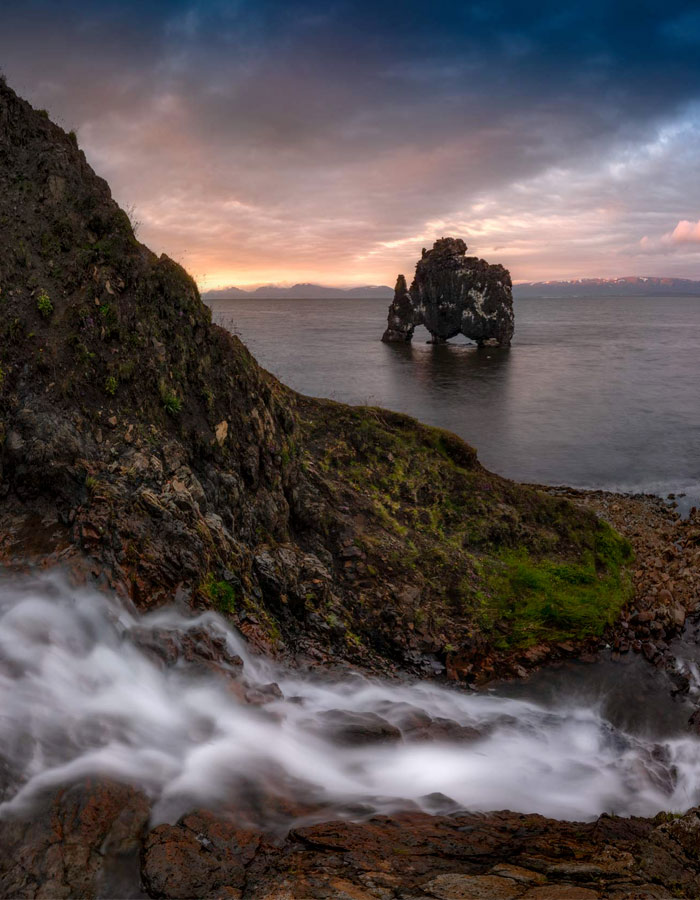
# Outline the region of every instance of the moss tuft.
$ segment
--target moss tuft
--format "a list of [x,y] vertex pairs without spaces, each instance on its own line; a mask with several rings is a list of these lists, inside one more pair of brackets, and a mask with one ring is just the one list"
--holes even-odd
[[168,414],[173,415],[178,415],[182,409],[182,402],[176,394],[169,392],[164,392],[162,396],[163,407]]
[[49,296],[45,290],[41,290],[37,298],[37,309],[42,316],[42,317],[47,318],[53,313],[54,308]]
[[237,597],[235,588],[229,583],[225,581],[216,579],[213,573],[209,573],[200,587],[201,592],[221,613],[228,614],[234,614],[236,607],[236,603]]

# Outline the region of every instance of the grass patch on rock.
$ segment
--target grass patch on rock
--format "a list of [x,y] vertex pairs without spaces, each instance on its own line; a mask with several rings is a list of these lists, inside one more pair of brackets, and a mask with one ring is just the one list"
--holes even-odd
[[[316,402],[304,419],[311,452],[308,457],[309,471],[316,469],[324,485],[363,527],[357,539],[365,552],[365,560],[358,564],[358,576],[372,578],[376,572],[391,576],[394,590],[387,600],[397,612],[398,630],[419,625],[427,643],[477,654],[493,649],[504,653],[544,642],[577,641],[600,635],[615,620],[633,592],[627,569],[633,558],[629,544],[595,515],[564,500],[489,473],[479,464],[475,451],[457,436],[385,410]],[[360,633],[364,622],[349,622]]]
[[624,567],[632,558],[630,545],[605,523],[601,522],[593,551],[583,552],[579,561],[534,558],[525,548],[504,551],[487,565],[486,584],[490,597],[482,607],[481,616],[485,629],[492,630],[497,623],[507,626],[507,633],[498,642],[504,648],[519,648],[546,641],[577,639],[587,636],[600,636],[606,626],[612,624],[632,592],[631,580]]
[[218,611],[224,614],[233,614],[236,609],[237,595],[235,587],[229,583],[223,580],[217,580],[213,573],[209,573],[203,582],[200,586],[200,591]]

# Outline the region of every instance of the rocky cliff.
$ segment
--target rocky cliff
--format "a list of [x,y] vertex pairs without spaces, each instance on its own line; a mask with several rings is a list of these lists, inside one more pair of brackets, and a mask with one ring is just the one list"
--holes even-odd
[[[471,681],[509,673],[600,639],[631,596],[628,544],[593,514],[567,500],[501,479],[482,468],[473,449],[455,436],[384,410],[352,407],[298,396],[263,371],[238,340],[212,324],[193,281],[180,266],[142,246],[103,181],[92,172],[72,135],[66,134],[0,82],[0,561],[4,567],[59,564],[146,609],[177,599],[184,610],[215,607],[236,625],[252,647],[300,663],[348,661],[376,671],[397,668]],[[46,791],[41,807],[0,823],[0,892],[3,896],[302,897],[655,897],[699,895],[697,813],[648,821],[604,817],[592,825],[572,825],[516,814],[434,817],[420,814],[302,827],[278,841],[209,811],[191,811],[174,824],[153,826],[149,797],[129,786],[83,780]],[[166,633],[147,647],[166,669],[186,662],[226,676],[237,664],[195,627],[179,645]],[[667,634],[657,613],[650,618],[633,620],[640,637]],[[225,683],[243,704],[259,704],[234,677]],[[5,792],[13,777],[3,758],[0,785]],[[268,798],[255,792],[248,800],[259,807]]]
[[[380,667],[391,665],[432,672],[446,665],[454,677],[483,677],[529,645],[599,637],[629,596],[624,567],[629,547],[591,513],[484,471],[471,448],[456,437],[384,410],[357,408],[297,396],[260,368],[238,339],[212,324],[192,279],[172,259],[158,257],[137,241],[128,218],[112,200],[107,184],[92,172],[75,140],[0,83],[0,554],[5,561],[29,557],[76,562],[145,608],[180,597],[194,607],[214,606],[225,612],[253,642],[271,652],[319,660],[345,658]],[[456,245],[449,284],[461,284],[465,265],[478,272],[455,243],[444,242],[420,263],[414,290],[429,292],[435,260]],[[483,285],[491,286],[494,269],[486,266]],[[490,314],[491,295],[486,291],[482,307]]]
[[414,279],[409,290],[403,275],[398,276],[394,298],[389,310],[387,327],[382,338],[387,343],[411,341],[416,326],[425,325],[435,343],[443,342],[461,333],[480,345],[509,346],[514,330],[511,276],[502,265],[490,265],[481,259],[466,256],[467,246],[460,238],[441,238],[435,242],[431,251],[424,249],[417,265]]

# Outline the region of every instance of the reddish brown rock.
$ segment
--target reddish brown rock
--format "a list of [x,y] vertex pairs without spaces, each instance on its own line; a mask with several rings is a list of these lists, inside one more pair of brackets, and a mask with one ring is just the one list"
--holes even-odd
[[519,883],[511,879],[491,875],[475,876],[449,873],[440,875],[423,885],[422,890],[438,900],[515,900],[523,894],[523,888]]
[[139,897],[140,893],[139,855],[148,820],[150,804],[143,794],[128,787],[106,782],[90,782],[60,791],[29,819],[0,822],[0,897],[42,897],[61,898],[107,896]]
[[160,825],[148,834],[143,847],[142,866],[143,883],[148,896],[186,899],[191,898],[229,898],[239,900],[245,887],[246,867],[253,858],[260,844],[260,834],[239,830],[233,825],[204,811],[186,816],[177,826]]
[[32,820],[0,823],[0,895],[4,897],[88,897],[229,898],[233,900],[330,900],[369,898],[376,900],[462,900],[595,900],[632,900],[669,897],[700,898],[700,817],[695,809],[678,818],[660,816],[653,820],[602,817],[593,823],[570,823],[508,812],[434,817],[416,813],[374,818],[364,823],[332,822],[299,829],[276,839],[237,826],[231,818],[202,811],[191,812],[175,824],[147,828],[148,804],[143,794],[110,783],[92,783],[59,792]]

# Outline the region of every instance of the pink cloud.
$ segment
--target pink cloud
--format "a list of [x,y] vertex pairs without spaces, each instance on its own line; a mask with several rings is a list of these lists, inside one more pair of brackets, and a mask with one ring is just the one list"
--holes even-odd
[[677,250],[692,252],[691,245],[700,244],[700,220],[694,222],[687,220],[679,220],[674,229],[665,233],[658,238],[645,236],[639,242],[640,246],[645,252],[656,253],[668,253]]
[[700,220],[693,222],[686,220],[680,220],[672,232],[667,233],[662,237],[662,241],[674,244],[700,243]]

